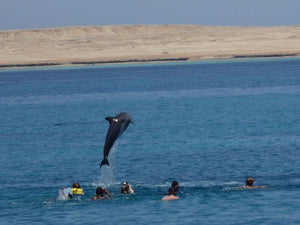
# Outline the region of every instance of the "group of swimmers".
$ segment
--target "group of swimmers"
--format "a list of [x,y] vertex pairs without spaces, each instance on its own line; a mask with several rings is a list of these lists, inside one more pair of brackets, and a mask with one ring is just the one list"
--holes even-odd
[[[73,183],[73,184],[72,188],[67,188],[63,187],[59,192],[60,199],[62,199],[64,200],[73,198],[73,195],[83,195],[84,193],[84,192],[79,183]],[[100,186],[99,185],[96,189],[96,196],[95,196],[90,199],[94,200],[103,199],[112,198],[112,196],[110,192],[106,189]],[[134,191],[132,187],[128,182],[124,182],[121,187],[120,192],[123,194],[134,194]]]
[[[169,187],[168,195],[162,198],[162,200],[175,200],[179,198],[179,197],[176,196],[179,188],[179,184],[177,181],[173,181],[170,188]],[[100,186],[96,188],[96,196],[95,196],[90,199],[95,200],[112,198],[112,196],[108,190],[103,188]],[[121,187],[120,192],[123,194],[134,194],[134,191],[132,187],[128,182],[124,182],[122,186]]]
[[[95,200],[103,199],[112,198],[112,196],[108,190],[103,188],[100,186],[96,188],[96,196],[95,196],[90,199]],[[123,194],[134,194],[134,191],[132,187],[128,182],[124,182],[122,186],[121,187],[120,192]]]
[[[177,195],[180,186],[179,185],[178,181],[174,180],[171,185],[171,186],[168,191],[168,195],[163,197],[161,200],[165,201],[176,200],[180,198]],[[93,200],[108,199],[108,198],[112,199],[113,198],[110,192],[106,189],[100,186],[99,185],[96,189],[96,196],[92,197],[91,199]],[[70,199],[71,198],[75,195],[80,195],[84,194],[83,190],[80,186],[79,183],[74,183],[70,193],[69,193],[65,196]],[[249,176],[246,180],[246,184],[247,185],[238,187],[236,188],[243,189],[267,188],[265,187],[267,186],[254,186],[254,178]],[[132,187],[128,182],[124,182],[121,187],[120,189],[120,193],[125,194],[134,194],[134,191]],[[64,187],[63,190],[67,190]]]

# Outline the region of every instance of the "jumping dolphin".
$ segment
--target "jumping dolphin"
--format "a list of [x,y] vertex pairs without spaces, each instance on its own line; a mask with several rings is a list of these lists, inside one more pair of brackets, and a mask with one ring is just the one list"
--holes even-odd
[[123,112],[114,117],[107,117],[105,118],[110,124],[106,137],[103,154],[104,155],[104,159],[102,161],[100,165],[100,169],[102,166],[103,165],[107,165],[109,166],[108,156],[111,148],[118,137],[120,137],[122,134],[127,128],[130,122],[132,122],[131,117],[128,113],[124,112]]

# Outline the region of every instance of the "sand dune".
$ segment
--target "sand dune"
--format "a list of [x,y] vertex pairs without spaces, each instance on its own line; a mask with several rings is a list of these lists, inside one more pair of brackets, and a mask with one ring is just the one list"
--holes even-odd
[[53,65],[84,64],[116,62],[153,61],[166,60],[191,60],[224,58],[245,57],[290,56],[300,56],[300,26],[272,27],[228,27],[212,26],[190,25],[130,25],[126,26],[107,26],[73,27],[41,29],[4,31],[0,31],[0,66],[33,66],[53,64]]

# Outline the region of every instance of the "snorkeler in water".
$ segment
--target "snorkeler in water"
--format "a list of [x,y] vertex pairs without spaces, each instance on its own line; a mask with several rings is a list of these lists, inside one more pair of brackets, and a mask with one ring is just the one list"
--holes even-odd
[[[99,186],[98,188],[97,186],[96,192],[96,196],[95,196],[90,199],[95,200],[104,199],[108,199],[108,197],[112,199],[112,196],[108,190],[103,188]],[[108,196],[107,198],[105,195],[105,194]]]
[[245,183],[247,185],[243,186],[241,186],[237,188],[246,189],[254,189],[265,188],[268,186],[254,186],[254,181],[256,180],[252,177],[247,177]]
[[72,191],[73,195],[80,195],[84,194],[83,189],[81,187],[79,183],[74,183],[72,187]]
[[176,200],[180,198],[177,195],[179,187],[179,183],[177,181],[173,181],[171,186],[168,191],[168,195],[162,198],[163,201]]
[[122,186],[121,185],[121,190],[120,190],[122,194],[134,194],[134,191],[132,187],[128,182],[124,182]]

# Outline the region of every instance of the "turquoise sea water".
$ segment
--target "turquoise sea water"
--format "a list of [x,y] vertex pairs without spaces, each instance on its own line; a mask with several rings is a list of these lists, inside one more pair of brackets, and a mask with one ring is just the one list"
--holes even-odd
[[[0,224],[247,224],[300,224],[300,59],[290,59],[225,61],[115,66],[96,66],[72,68],[56,68],[13,70],[0,70],[0,165]],[[134,121],[115,144],[109,157],[111,167],[100,168],[105,137],[108,127],[105,116],[113,116],[124,111],[130,113]],[[73,182],[80,182],[86,195],[66,201],[60,201],[56,199],[59,188],[71,186]],[[180,186],[179,201],[165,202],[160,200],[166,193],[173,179],[179,180]],[[112,200],[90,201],[98,185],[108,188],[113,196]],[[256,185],[267,185],[267,189],[239,190],[233,187],[243,185],[247,176],[254,176]],[[118,193],[123,181],[129,181],[135,190],[135,196],[125,196]]]

